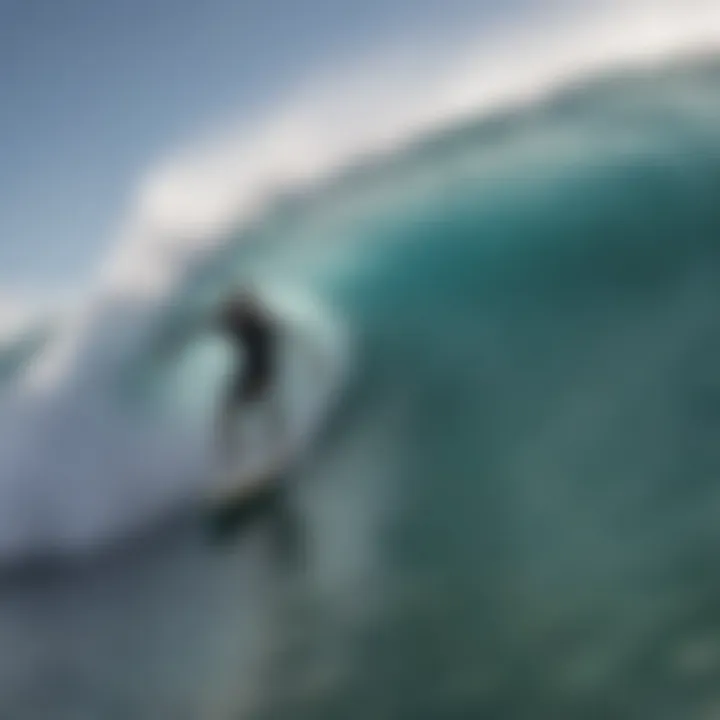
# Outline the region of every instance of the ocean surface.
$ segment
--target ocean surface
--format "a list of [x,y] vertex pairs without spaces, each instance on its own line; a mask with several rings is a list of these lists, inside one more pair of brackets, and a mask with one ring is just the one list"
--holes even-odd
[[[0,578],[0,718],[11,720],[182,720],[289,719],[396,720],[619,718],[706,720],[720,713],[720,60],[710,55],[582,78],[527,106],[504,109],[448,126],[334,175],[308,192],[287,192],[251,222],[235,227],[216,251],[185,274],[178,293],[151,314],[144,305],[106,297],[100,311],[37,328],[1,352],[0,552],[8,568]],[[223,544],[210,540],[195,503],[207,464],[208,421],[223,378],[223,351],[188,329],[202,308],[242,278],[262,282],[269,277],[330,307],[354,336],[351,378],[327,435],[293,477],[286,502]]]

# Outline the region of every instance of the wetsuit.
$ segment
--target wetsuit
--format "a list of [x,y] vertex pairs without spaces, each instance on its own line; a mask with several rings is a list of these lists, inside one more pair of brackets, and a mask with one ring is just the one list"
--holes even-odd
[[[220,324],[223,334],[234,344],[238,351],[244,353],[246,362],[238,365],[232,375],[220,409],[219,439],[222,453],[231,453],[234,446],[232,434],[233,421],[236,412],[241,411],[244,404],[262,399],[272,386],[275,374],[275,336],[271,321],[262,310],[252,303],[233,299],[221,311]],[[233,536],[245,522],[269,509],[278,507],[283,487],[282,477],[270,479],[244,497],[242,502],[226,507],[220,507],[213,517],[213,532],[220,539]]]
[[245,363],[239,365],[231,380],[226,397],[229,404],[238,404],[258,400],[265,394],[272,382],[274,374],[274,335],[270,322],[261,310],[249,304],[240,301],[230,303],[224,308],[221,318],[222,331],[245,357]]

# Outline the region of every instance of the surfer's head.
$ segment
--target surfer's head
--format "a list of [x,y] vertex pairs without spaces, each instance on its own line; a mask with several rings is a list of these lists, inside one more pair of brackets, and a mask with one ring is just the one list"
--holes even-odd
[[221,332],[233,336],[237,334],[238,330],[250,320],[257,320],[263,317],[264,313],[260,303],[254,293],[244,289],[234,293],[221,303],[217,317],[217,323]]

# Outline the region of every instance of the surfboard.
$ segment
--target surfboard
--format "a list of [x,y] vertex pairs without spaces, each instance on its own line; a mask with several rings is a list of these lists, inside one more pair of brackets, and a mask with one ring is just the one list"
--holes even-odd
[[218,467],[208,492],[208,501],[211,511],[216,512],[251,502],[299,467],[320,432],[324,429],[339,398],[349,369],[349,337],[343,326],[331,312],[305,294],[282,287],[263,286],[261,290],[255,290],[274,323],[277,340],[276,377],[273,387],[263,399],[240,408],[235,422],[231,458],[218,458]]

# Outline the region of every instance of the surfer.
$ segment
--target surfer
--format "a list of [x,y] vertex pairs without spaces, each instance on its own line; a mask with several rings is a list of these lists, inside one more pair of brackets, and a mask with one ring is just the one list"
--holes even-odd
[[227,453],[232,440],[234,420],[243,407],[265,399],[273,384],[275,377],[275,349],[276,342],[273,321],[257,299],[248,292],[242,292],[231,297],[221,305],[218,320],[219,331],[229,340],[236,355],[236,362],[220,404],[217,433],[221,452]]
[[[221,306],[215,321],[219,331],[231,344],[235,357],[235,363],[219,405],[216,431],[219,456],[226,468],[232,468],[234,458],[243,451],[236,430],[236,417],[245,411],[258,412],[257,405],[266,401],[277,379],[277,332],[274,320],[258,299],[249,292],[245,291],[231,296]],[[282,510],[281,498],[283,485],[281,472],[271,472],[246,486],[232,502],[217,506],[212,518],[214,533],[221,538],[232,537],[250,521],[264,515],[269,510]]]

